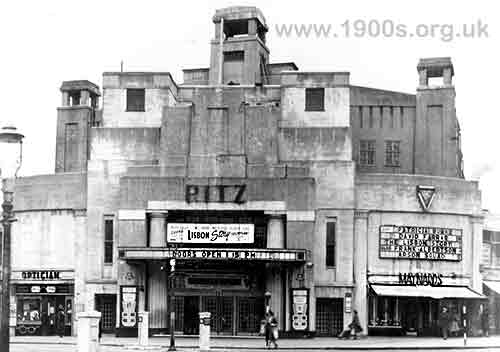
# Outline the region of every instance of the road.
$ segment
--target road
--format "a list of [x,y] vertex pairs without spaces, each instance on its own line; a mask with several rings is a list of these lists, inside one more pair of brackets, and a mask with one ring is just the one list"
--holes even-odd
[[[10,352],[76,352],[76,345],[46,344],[13,344],[11,347]],[[132,349],[125,349],[122,347],[103,346],[100,352],[111,352],[134,351],[139,351]],[[477,349],[472,348],[470,349],[462,349],[459,351],[470,352],[500,352],[500,348],[483,348]],[[318,349],[297,349],[296,352],[318,352]],[[180,352],[192,352],[197,351],[192,349],[186,349],[182,348],[177,350]],[[348,349],[351,352],[364,352],[371,351],[366,349],[354,350]],[[252,349],[246,351],[259,352],[270,351],[265,349],[257,350]],[[430,350],[424,349],[428,352],[442,352],[442,349],[436,349]],[[393,350],[384,350],[384,352],[401,352],[401,350],[395,349]],[[228,349],[227,352],[236,352],[238,349]],[[332,349],[327,351],[346,351],[345,349],[339,350]],[[155,351],[167,352],[167,348],[160,350]],[[415,349],[414,351],[424,351],[421,349]],[[223,350],[217,350],[213,350],[214,352],[224,351]],[[292,351],[288,347],[285,351]],[[404,349],[404,351],[412,351],[408,349]],[[376,352],[381,350],[372,350]]]

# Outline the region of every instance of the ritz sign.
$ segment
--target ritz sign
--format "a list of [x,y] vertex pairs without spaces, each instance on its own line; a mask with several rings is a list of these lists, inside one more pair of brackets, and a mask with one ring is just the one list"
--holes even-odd
[[246,202],[246,184],[236,185],[193,185],[187,184],[185,191],[185,199],[187,203],[202,202],[208,203],[208,202],[231,203],[241,204]]

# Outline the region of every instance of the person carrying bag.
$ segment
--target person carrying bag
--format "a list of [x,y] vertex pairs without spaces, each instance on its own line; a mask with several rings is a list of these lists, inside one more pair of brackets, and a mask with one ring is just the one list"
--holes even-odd
[[278,324],[277,320],[272,311],[273,310],[269,310],[269,311],[266,315],[265,335],[266,343],[266,348],[271,348],[270,343],[274,344],[274,348],[277,349],[278,347],[277,341],[278,339]]

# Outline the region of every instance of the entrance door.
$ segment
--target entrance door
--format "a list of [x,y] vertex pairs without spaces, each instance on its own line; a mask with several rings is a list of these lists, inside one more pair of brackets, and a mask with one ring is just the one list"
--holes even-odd
[[199,296],[185,296],[184,299],[183,312],[184,312],[183,316],[183,320],[184,334],[188,335],[195,334],[199,334]]
[[41,335],[52,335],[56,334],[56,316],[59,306],[65,307],[65,296],[42,296],[41,302]]
[[101,324],[102,333],[114,333],[116,324],[116,295],[112,294],[95,294],[95,305],[97,311],[101,312],[102,326]]
[[231,335],[233,332],[234,296],[223,296],[221,292],[217,292],[215,296],[202,296],[202,311],[211,312],[211,331],[216,334],[220,334]]
[[237,322],[238,330],[238,334],[242,333],[243,334],[257,335],[259,333],[261,320],[264,318],[265,307],[264,302],[264,298],[248,297],[238,297],[237,302],[238,300],[238,317]]
[[413,333],[417,333],[418,327],[418,309],[419,311],[418,303],[416,299],[410,298],[402,301],[402,321],[403,327],[406,332]]
[[316,326],[317,334],[325,336],[338,336],[343,329],[343,298],[318,298],[316,302],[316,319],[317,321]]

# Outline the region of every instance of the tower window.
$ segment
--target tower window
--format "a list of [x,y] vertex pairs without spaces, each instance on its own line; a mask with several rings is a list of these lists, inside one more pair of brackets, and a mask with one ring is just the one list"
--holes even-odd
[[375,157],[376,153],[375,142],[374,140],[361,140],[360,142],[359,157],[359,164],[363,166],[371,166],[375,165]]
[[145,111],[145,89],[127,89],[127,104],[126,111],[135,112],[141,112]]
[[399,167],[400,165],[400,141],[386,141],[385,144],[385,166],[388,167]]
[[112,217],[106,217],[104,221],[104,263],[107,264],[112,264],[113,262],[113,254],[114,232],[114,222]]
[[336,223],[334,222],[327,222],[326,225],[326,266],[329,267],[333,267],[335,266],[335,262],[336,232]]
[[306,88],[305,91],[305,111],[324,111],[324,88]]
[[235,61],[244,61],[244,51],[231,51],[227,52],[224,52],[224,62]]

